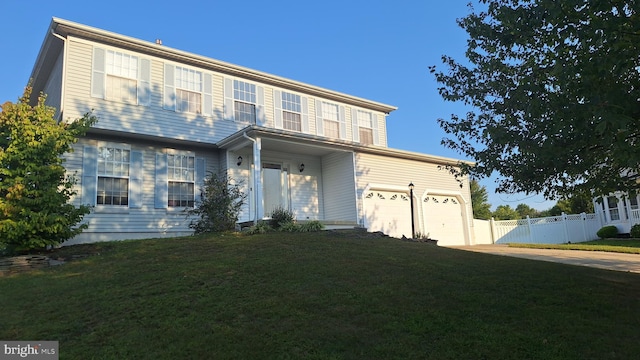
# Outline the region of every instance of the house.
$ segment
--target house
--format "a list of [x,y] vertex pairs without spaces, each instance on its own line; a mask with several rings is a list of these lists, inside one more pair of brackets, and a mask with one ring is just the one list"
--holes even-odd
[[634,224],[640,224],[640,218],[639,195],[630,196],[628,193],[618,191],[602,197],[595,198],[593,201],[595,211],[602,224],[616,226],[620,234],[628,234]]
[[[56,107],[59,121],[79,118],[91,110],[100,120],[66,157],[65,167],[78,178],[75,204],[92,204],[93,212],[84,218],[89,224],[88,230],[68,243],[124,239],[179,236],[191,233],[183,210],[196,204],[204,178],[208,173],[226,175],[240,183],[249,200],[240,213],[240,222],[263,220],[276,207],[290,208],[298,220],[320,220],[328,227],[363,227],[398,237],[411,235],[412,229],[444,244],[472,244],[472,213],[468,180],[458,182],[445,167],[459,165],[458,160],[388,148],[386,118],[396,107],[303,83],[164,46],[60,19],[53,17],[31,74],[34,97],[40,92],[47,93],[47,104]],[[416,184],[412,192],[408,187],[409,183]]]

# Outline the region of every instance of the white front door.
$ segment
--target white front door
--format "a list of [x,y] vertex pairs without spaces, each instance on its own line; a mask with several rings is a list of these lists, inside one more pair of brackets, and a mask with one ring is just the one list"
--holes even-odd
[[270,163],[263,163],[262,175],[264,210],[267,217],[271,214],[274,209],[278,208],[289,209],[288,202],[288,178],[286,169],[283,169],[280,164]]

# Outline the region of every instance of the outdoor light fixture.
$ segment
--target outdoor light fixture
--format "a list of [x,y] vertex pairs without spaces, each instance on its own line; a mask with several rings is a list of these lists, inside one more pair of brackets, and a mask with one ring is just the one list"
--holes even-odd
[[242,156],[238,156],[237,161],[237,166],[240,166],[241,165],[243,160]]
[[304,163],[300,163],[298,168],[300,172],[303,172],[305,168],[305,167]]
[[415,237],[415,231],[414,214],[413,195],[414,185],[411,181],[409,185],[408,185],[410,192],[410,196],[411,216],[412,235],[412,239],[416,238]]

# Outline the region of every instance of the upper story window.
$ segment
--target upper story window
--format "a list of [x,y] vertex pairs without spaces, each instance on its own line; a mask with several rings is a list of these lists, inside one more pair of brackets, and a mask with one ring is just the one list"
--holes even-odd
[[188,154],[167,154],[168,185],[168,207],[194,207],[195,199],[195,156]]
[[374,143],[373,134],[373,125],[372,114],[366,111],[358,110],[357,113],[357,122],[359,133],[359,139],[360,143],[367,145]]
[[106,52],[106,98],[110,100],[115,100],[135,104],[137,101],[138,57],[110,50]]
[[300,96],[292,93],[282,92],[282,110],[283,128],[286,129],[296,131],[302,131],[302,124],[301,117],[302,111],[301,100]]
[[335,138],[340,138],[339,121],[339,110],[338,105],[325,102],[321,102],[321,111],[323,123],[323,132],[324,136]]
[[203,76],[202,72],[178,66],[175,67],[175,85],[176,107],[176,111],[181,112],[185,112],[201,114],[202,103]]
[[234,80],[233,83],[234,107],[234,117],[236,121],[248,122],[254,124],[256,123],[256,86],[257,85],[238,80]]
[[165,109],[183,113],[188,113],[209,116],[213,115],[212,80],[212,74],[195,69],[168,63],[164,63],[164,95],[163,106]]
[[129,182],[130,160],[130,150],[126,148],[111,146],[102,146],[98,148],[97,166],[97,190],[96,205],[106,205],[129,206]]
[[95,47],[93,51],[91,95],[94,97],[131,104],[145,105],[146,107],[150,102],[150,71],[151,65],[150,60],[126,53],[118,51]]

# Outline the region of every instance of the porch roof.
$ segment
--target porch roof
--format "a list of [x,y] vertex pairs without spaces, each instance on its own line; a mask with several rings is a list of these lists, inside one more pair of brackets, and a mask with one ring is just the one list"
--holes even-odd
[[289,150],[301,154],[320,156],[337,151],[374,154],[402,159],[406,159],[432,163],[442,165],[449,165],[456,166],[462,163],[473,165],[476,163],[469,161],[395,149],[371,145],[364,145],[349,141],[330,139],[313,135],[263,127],[255,125],[250,125],[215,144],[220,148],[233,151],[250,145],[251,141],[244,136],[253,138],[260,137],[263,142],[263,148],[278,148],[279,145],[285,143]]

